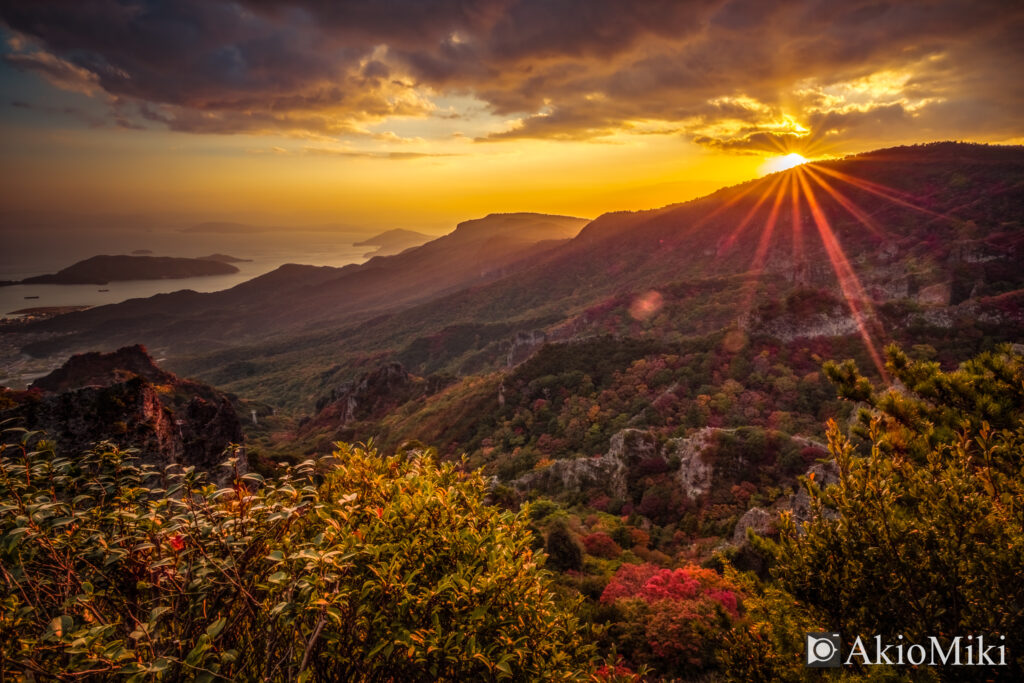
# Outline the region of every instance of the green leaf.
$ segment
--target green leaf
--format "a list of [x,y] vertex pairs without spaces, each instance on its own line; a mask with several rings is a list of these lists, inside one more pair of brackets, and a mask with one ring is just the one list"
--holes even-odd
[[206,628],[206,633],[211,639],[215,639],[217,636],[223,629],[226,623],[226,618],[222,617]]
[[189,653],[186,657],[185,663],[190,666],[196,666],[202,659],[204,653],[211,647],[210,638],[207,634],[203,633],[199,638],[196,645]]

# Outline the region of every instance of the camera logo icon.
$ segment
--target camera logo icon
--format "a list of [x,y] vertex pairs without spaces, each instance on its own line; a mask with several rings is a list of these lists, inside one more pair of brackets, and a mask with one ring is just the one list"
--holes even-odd
[[807,633],[806,638],[806,663],[807,667],[828,668],[841,666],[840,633],[821,632],[823,633]]

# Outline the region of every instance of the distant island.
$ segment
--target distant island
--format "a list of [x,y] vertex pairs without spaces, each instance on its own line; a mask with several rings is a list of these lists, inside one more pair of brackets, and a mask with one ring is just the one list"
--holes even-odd
[[245,259],[224,254],[217,253],[206,256],[195,257],[200,260],[220,262],[221,263],[230,263],[251,262],[253,259]]
[[27,278],[19,282],[8,282],[3,284],[90,284],[102,285],[117,281],[167,279],[178,279],[203,276],[232,274],[238,272],[238,268],[224,261],[207,258],[187,258],[117,255],[99,255],[74,264],[56,273]]
[[366,258],[391,255],[399,253],[409,248],[419,246],[433,239],[434,236],[406,229],[392,229],[360,242],[356,242],[352,246],[377,246],[376,250],[363,254]]

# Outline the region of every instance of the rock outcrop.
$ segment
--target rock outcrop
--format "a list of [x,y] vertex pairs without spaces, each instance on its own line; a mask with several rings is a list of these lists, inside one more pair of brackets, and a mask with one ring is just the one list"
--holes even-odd
[[703,456],[717,430],[713,428],[705,428],[690,437],[673,439],[669,441],[666,449],[675,454],[679,461],[679,468],[676,477],[685,496],[692,500],[696,499],[708,493],[711,487],[714,468]]
[[[807,470],[805,476],[813,480],[816,485],[823,488],[829,485],[838,483],[839,479],[838,467],[834,460],[826,463],[816,463]],[[811,518],[811,498],[805,487],[801,485],[790,498],[788,506],[795,522],[799,523],[807,521]]]
[[49,374],[34,381],[30,387],[56,393],[89,386],[109,386],[137,375],[154,384],[168,384],[178,381],[174,375],[159,368],[142,345],[135,345],[122,348],[110,353],[92,352],[74,355],[61,366]]
[[684,496],[694,501],[707,494],[711,487],[712,465],[703,458],[704,451],[710,446],[717,428],[706,428],[687,438],[670,439],[662,446],[650,431],[629,428],[621,430],[612,436],[608,451],[600,457],[556,461],[547,467],[527,473],[514,481],[513,485],[520,490],[536,490],[549,493],[598,489],[612,496],[624,499],[628,494],[630,474],[641,464],[661,457],[667,461],[679,460],[679,468],[675,475]]
[[[72,457],[100,441],[108,440],[121,446],[139,449],[141,461],[161,467],[174,464],[195,467],[210,473],[212,480],[223,483],[233,475],[219,467],[229,446],[243,443],[241,423],[229,398],[206,385],[182,379],[156,366],[144,348],[139,345],[120,349],[112,353],[90,353],[73,356],[62,367],[35,381],[27,392],[6,392],[11,405],[0,413],[0,418],[17,418],[26,428],[43,430],[56,442],[58,450]],[[246,472],[245,458],[240,458],[239,469]]]
[[359,380],[342,384],[318,400],[316,407],[316,415],[309,424],[313,426],[341,426],[354,421],[378,418],[384,415],[397,406],[410,400],[420,388],[420,383],[400,363],[392,362],[362,376]]
[[753,507],[745,512],[737,523],[733,533],[732,544],[740,545],[746,542],[748,529],[760,536],[770,536],[776,534],[776,521],[778,517],[778,512],[759,507]]
[[517,332],[511,343],[511,347],[507,355],[506,361],[507,367],[513,367],[526,360],[542,345],[547,341],[547,337],[546,333],[540,330],[535,330],[528,332],[521,331]]

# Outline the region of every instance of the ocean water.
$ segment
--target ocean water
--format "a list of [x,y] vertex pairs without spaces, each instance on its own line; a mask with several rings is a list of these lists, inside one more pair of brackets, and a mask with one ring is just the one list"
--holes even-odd
[[321,231],[260,232],[248,234],[216,233],[185,233],[168,230],[144,232],[114,231],[83,234],[70,231],[27,232],[0,232],[0,280],[19,280],[33,276],[56,272],[78,261],[100,254],[129,254],[136,250],[149,249],[154,256],[196,257],[219,253],[252,260],[233,264],[240,270],[236,274],[176,279],[112,282],[106,285],[20,285],[0,287],[0,317],[10,317],[14,311],[26,308],[57,306],[100,305],[187,289],[204,292],[227,289],[288,263],[339,266],[366,261],[365,255],[372,247],[356,247],[352,244],[369,236],[364,233],[336,233]]

